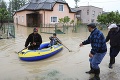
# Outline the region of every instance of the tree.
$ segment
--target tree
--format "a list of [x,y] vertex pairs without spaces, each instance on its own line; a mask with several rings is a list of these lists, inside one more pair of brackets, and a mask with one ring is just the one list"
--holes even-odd
[[63,20],[64,23],[67,24],[68,24],[68,23],[70,20],[71,19],[67,16],[65,16]]
[[67,16],[63,17],[65,18],[60,18],[58,22],[65,24],[68,24],[70,22],[70,18]]
[[117,10],[117,12],[115,12],[114,22],[117,24],[119,24],[120,22],[120,14]]
[[75,8],[79,7],[78,6],[78,2],[80,2],[80,0],[74,0],[76,5]]
[[15,12],[25,5],[28,1],[29,0],[10,0],[9,3],[8,9],[11,19],[14,13]]
[[106,14],[102,14],[97,17],[97,21],[101,24],[105,24],[107,26],[111,24],[112,23],[114,23],[119,24],[120,22],[120,15],[118,11],[114,12],[113,11],[111,12]]
[[4,8],[0,8],[0,24],[1,22],[0,28],[1,28],[4,22],[2,21],[5,21],[7,19],[8,15],[8,11]]
[[7,6],[5,1],[4,0],[0,0],[0,8],[4,8],[7,9]]
[[63,23],[64,19],[62,18],[60,18],[58,22],[61,23]]
[[105,25],[109,24],[108,21],[107,14],[101,14],[103,15],[98,15],[97,20],[99,22],[101,23],[99,24],[105,24]]
[[71,19],[70,24],[74,24],[74,20],[72,20]]
[[9,4],[9,8],[13,9],[12,10],[12,12],[19,10],[20,8],[26,4],[27,0],[10,0]]

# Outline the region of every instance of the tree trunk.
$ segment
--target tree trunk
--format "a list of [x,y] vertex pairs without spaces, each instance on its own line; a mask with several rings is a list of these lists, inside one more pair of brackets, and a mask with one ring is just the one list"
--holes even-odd
[[0,20],[1,25],[0,23],[0,29],[2,29],[3,22],[4,21]]

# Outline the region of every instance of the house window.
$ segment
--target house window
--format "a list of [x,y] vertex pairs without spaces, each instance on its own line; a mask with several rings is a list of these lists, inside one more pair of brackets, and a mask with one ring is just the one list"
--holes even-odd
[[94,19],[91,19],[92,24],[94,21]]
[[95,15],[95,11],[93,11],[93,18]]
[[87,10],[87,15],[89,15],[89,10]]
[[57,23],[57,17],[51,17],[51,22],[55,23],[56,21]]
[[63,11],[64,9],[64,5],[63,4],[59,4],[59,11]]

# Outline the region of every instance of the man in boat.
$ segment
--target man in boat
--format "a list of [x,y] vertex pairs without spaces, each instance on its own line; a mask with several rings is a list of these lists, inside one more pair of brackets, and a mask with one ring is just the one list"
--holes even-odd
[[49,37],[50,41],[50,44],[48,45],[49,47],[53,45],[55,45],[59,43],[61,44],[62,43],[57,37],[56,33],[53,33],[53,36]]
[[115,58],[118,54],[120,51],[120,27],[117,27],[120,25],[112,24],[107,28],[111,31],[108,32],[107,38],[106,36],[106,41],[107,43],[110,39],[110,57],[109,68],[112,69],[113,67],[114,62],[115,64]]
[[88,27],[89,32],[91,32],[91,33],[87,40],[83,41],[80,45],[81,46],[89,44],[91,44],[92,49],[91,50],[89,54],[90,60],[89,58],[90,64],[90,66],[91,70],[85,73],[90,74],[92,73],[95,74],[94,77],[93,77],[88,80],[100,80],[99,73],[100,75],[100,67],[98,65],[100,64],[104,57],[107,51],[106,41],[104,36],[102,32],[96,28],[96,27],[95,23],[91,23],[87,25]]
[[[33,31],[34,32],[30,34],[26,40],[25,44],[25,48],[27,48],[30,50],[37,50],[42,42],[42,40],[41,36],[38,32],[38,28],[34,28]],[[29,43],[31,45],[28,47]]]

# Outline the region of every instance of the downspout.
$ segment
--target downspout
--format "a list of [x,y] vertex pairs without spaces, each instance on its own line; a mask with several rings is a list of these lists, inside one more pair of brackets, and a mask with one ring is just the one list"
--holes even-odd
[[44,10],[44,28],[45,26],[45,8]]
[[[45,7],[44,9],[44,28],[45,26]],[[48,0],[44,1],[46,2]],[[44,2],[44,4],[45,4],[45,3]],[[44,6],[44,5],[43,4],[43,6]]]

